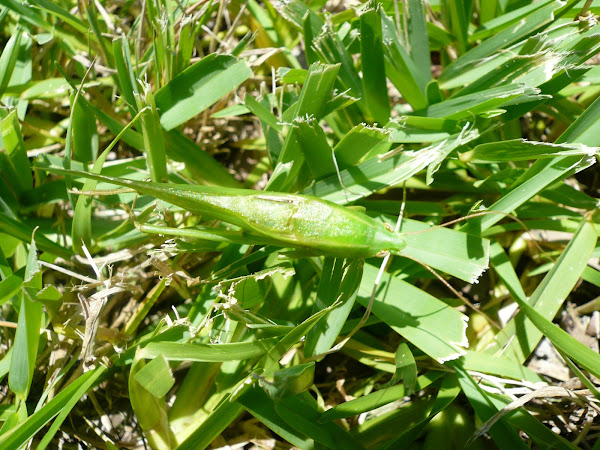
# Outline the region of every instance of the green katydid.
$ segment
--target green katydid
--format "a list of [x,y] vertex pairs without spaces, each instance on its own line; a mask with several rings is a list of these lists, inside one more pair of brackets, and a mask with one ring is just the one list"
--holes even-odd
[[49,168],[50,172],[92,179],[131,189],[139,194],[152,196],[196,214],[203,215],[239,226],[251,236],[303,251],[307,254],[354,258],[364,258],[389,254],[399,254],[406,244],[401,234],[361,212],[310,196],[282,193],[274,193],[251,190],[180,184],[167,184],[129,180],[90,173]]

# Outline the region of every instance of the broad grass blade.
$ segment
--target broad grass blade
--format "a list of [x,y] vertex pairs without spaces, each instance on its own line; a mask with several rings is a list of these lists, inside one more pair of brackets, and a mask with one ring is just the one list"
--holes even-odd
[[[465,333],[468,319],[462,314],[441,301],[410,284],[390,275],[385,275],[377,293],[373,306],[373,313],[411,343],[434,359],[441,363],[460,357],[464,352],[464,347],[468,345]],[[358,299],[363,306],[368,304],[371,293],[378,271],[374,266],[366,263]],[[445,323],[444,327],[440,330],[439,323]]]
[[170,130],[184,123],[210,106],[237,87],[251,76],[251,71],[244,61],[234,57],[226,55],[211,54],[188,68],[155,93],[156,106],[160,111],[160,121],[165,130]]
[[362,89],[364,93],[364,100],[366,104],[366,108],[369,113],[369,121],[384,124],[389,120],[390,114],[390,107],[387,89],[382,37],[382,25],[380,17],[380,4],[375,5],[369,5],[365,11],[360,15],[360,23],[361,37],[360,41],[361,49],[362,77]]

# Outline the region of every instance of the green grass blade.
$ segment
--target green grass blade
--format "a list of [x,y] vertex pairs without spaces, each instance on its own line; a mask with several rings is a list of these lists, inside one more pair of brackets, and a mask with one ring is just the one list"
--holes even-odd
[[33,189],[33,178],[29,175],[31,171],[31,166],[27,154],[16,109],[14,109],[1,119],[2,142],[0,143],[5,151],[0,153],[0,167],[5,181],[9,183],[12,189],[18,196]]
[[17,275],[11,274],[0,282],[0,305],[1,305],[12,299],[21,289],[23,284],[23,279]]
[[583,114],[565,130],[557,140],[556,143],[578,143],[590,146],[596,146],[600,144],[600,139],[597,133],[596,134],[598,124],[600,121],[600,98],[598,98],[585,110]]
[[219,436],[224,429],[235,420],[243,411],[242,405],[237,402],[231,402],[227,397],[213,410],[212,410],[208,417],[193,433],[177,446],[177,450],[193,450],[207,447],[215,438]]
[[129,45],[125,36],[113,40],[113,51],[120,87],[120,92],[131,109],[137,114],[137,106],[135,96],[138,91],[137,84],[131,63],[131,60],[129,52]]
[[[441,301],[410,284],[390,275],[385,274],[373,305],[373,313],[411,343],[437,361],[442,362],[458,358],[464,351],[463,347],[467,345],[466,332],[466,317]],[[378,271],[374,266],[366,263],[358,299],[361,304],[367,306]],[[444,327],[440,330],[439,323],[445,323]]]
[[518,362],[508,358],[512,355],[506,354],[504,358],[496,355],[492,358],[488,352],[484,353],[479,351],[467,350],[466,354],[460,359],[464,369],[484,373],[517,380],[526,380],[533,383],[545,381],[542,377],[526,367],[524,367]]
[[160,114],[160,121],[165,130],[170,130],[182,124],[200,113],[237,87],[251,76],[252,72],[244,61],[231,56],[213,54],[208,56],[186,69],[158,91],[155,95],[156,104]]
[[4,6],[7,9],[14,12],[17,16],[23,20],[41,28],[42,29],[48,31],[52,28],[46,19],[39,11],[38,9],[29,7],[19,0],[0,0],[0,5]]
[[315,303],[313,313],[329,307],[337,301],[342,303],[333,309],[307,333],[304,349],[305,358],[324,353],[332,347],[353,307],[362,275],[363,263],[359,260],[350,261],[339,258],[326,258],[323,269]]
[[51,433],[58,431],[59,426],[79,400],[91,387],[97,383],[100,377],[104,374],[107,369],[103,366],[99,366],[94,369],[80,376],[72,383],[60,392],[38,411],[30,416],[16,428],[10,432],[0,436],[0,446],[4,449],[11,450],[20,448],[32,439],[38,431],[42,429],[50,420],[58,414],[60,415],[46,435],[51,437]]
[[519,21],[524,19],[533,12],[553,2],[555,0],[544,0],[525,5],[509,12],[492,17],[493,13],[486,11],[488,7],[495,10],[498,1],[494,0],[495,1],[483,2],[480,5],[480,12],[482,25],[474,32],[469,37],[469,41],[474,42],[485,39],[493,35],[498,33],[509,26]]
[[[390,440],[386,445],[386,449],[396,448],[400,449],[408,448],[419,436],[427,424],[433,420],[438,414],[442,413],[442,415],[452,408],[450,406],[461,392],[457,377],[452,375],[444,377],[441,381],[441,385],[430,411],[425,419],[403,431],[397,437]],[[430,438],[430,433],[427,433],[427,440],[429,446]],[[453,424],[455,429],[457,424]]]
[[420,72],[419,68],[401,44],[401,39],[393,21],[381,10],[381,15],[384,50],[386,65],[386,75],[414,110],[419,110],[427,107],[427,100],[421,87],[421,80],[425,79]]
[[[395,385],[397,386],[386,387],[358,398],[341,403],[322,413],[319,422],[324,422],[346,418],[362,414],[398,400],[406,395],[405,385]],[[424,389],[443,376],[445,373],[438,371],[429,371],[418,377],[414,388],[416,392]]]
[[178,130],[172,130],[164,134],[167,156],[175,161],[184,162],[186,169],[182,172],[198,182],[203,181],[206,185],[239,188],[241,184],[229,173],[225,167],[217,162],[210,154],[206,152],[198,145]]
[[275,403],[275,408],[280,417],[291,426],[315,441],[330,448],[360,449],[363,448],[349,433],[335,423],[330,421],[322,423],[317,422],[321,414],[318,408],[317,402],[307,393],[303,393],[292,397],[288,397],[276,402]]
[[366,108],[369,112],[369,121],[384,124],[388,122],[390,115],[390,107],[387,89],[383,48],[383,43],[382,26],[380,16],[380,4],[375,5],[370,4],[366,10],[360,15],[362,79],[362,86]]
[[9,83],[19,56],[20,43],[23,36],[23,30],[19,25],[4,47],[0,56],[0,98],[2,97]]
[[[552,269],[546,276],[530,298],[528,304],[535,308],[536,312],[547,320],[553,318],[579,279],[591,255],[597,240],[597,235],[594,224],[584,219],[578,231],[565,249]],[[508,356],[517,355],[521,362],[525,360],[535,348],[543,335],[542,331],[536,328],[537,324],[527,323],[524,319],[525,312],[521,312],[507,324],[503,333],[498,334],[497,339],[500,344],[504,344],[507,336],[516,335],[517,339],[512,340],[505,351]],[[516,301],[522,301],[517,296]]]
[[466,2],[462,0],[444,0],[443,5],[442,12],[447,14],[446,20],[450,25],[450,30],[457,40],[457,49],[460,55],[466,52],[468,44],[468,31],[470,11],[469,4],[472,5],[472,2]]
[[339,170],[343,170],[353,166],[372,151],[385,145],[384,153],[387,150],[388,130],[384,128],[380,128],[370,127],[363,124],[359,124],[348,131],[333,149]]
[[157,182],[166,182],[167,178],[167,162],[164,138],[155,100],[150,85],[145,85],[143,94],[134,95],[136,99],[137,108],[141,115],[141,124],[144,141],[144,147],[147,159],[148,167],[152,181]]
[[403,3],[405,40],[409,49],[409,53],[415,64],[419,68],[421,75],[417,80],[420,84],[421,88],[424,92],[427,85],[431,80],[431,62],[425,8],[425,2],[422,0],[409,0]]
[[542,142],[527,141],[523,139],[517,139],[500,142],[478,145],[470,152],[464,156],[466,160],[471,160],[479,162],[496,162],[519,161],[546,158],[554,158],[558,156],[571,156],[575,155],[592,157],[598,152],[597,148],[588,147],[582,144],[574,143],[555,144]]
[[69,11],[64,9],[56,3],[48,0],[32,0],[32,3],[40,9],[45,11],[59,18],[67,23],[80,33],[86,35],[88,30],[85,23],[76,17],[72,15]]
[[19,402],[23,402],[27,399],[33,378],[39,343],[43,314],[42,304],[33,298],[36,288],[41,289],[41,277],[34,277],[40,271],[37,260],[35,241],[32,237],[25,274],[24,284],[22,292],[17,329],[15,337],[8,381],[10,389],[15,393]]
[[[539,170],[535,163],[529,170],[531,174],[530,176],[528,171],[523,177],[526,181],[519,185],[492,205],[488,210],[507,212],[513,211],[551,184],[572,174],[580,168],[587,166],[584,162],[585,159],[578,156],[570,156],[548,160],[549,164]],[[479,228],[484,230],[490,227],[503,218],[497,214],[491,214],[478,218],[472,219],[465,228],[466,231]],[[539,160],[538,162],[544,162],[547,160]]]
[[73,111],[72,118],[73,122],[72,126],[73,154],[75,160],[87,163],[94,160],[98,154],[98,131],[96,125],[96,118],[78,102],[72,105]]
[[[472,406],[480,420],[485,421],[489,420],[492,416],[498,412],[497,408],[489,397],[490,397],[466,371],[455,363],[454,367],[458,376],[463,392]],[[506,423],[506,419],[502,418],[489,430],[489,433],[500,448],[528,449],[528,448],[522,440],[515,429]]]
[[[403,223],[402,233],[408,233],[404,236],[407,246],[400,254],[409,256],[436,269],[471,283],[475,283],[489,266],[489,240],[445,228],[440,228],[425,232],[429,227],[421,222],[405,219]],[[444,242],[444,246],[440,246],[440,242]]]
[[267,355],[270,360],[274,362],[279,361],[290,348],[301,340],[321,319],[333,310],[339,305],[335,304],[325,307],[311,316],[295,327],[289,332],[270,349]]
[[[2,213],[0,213],[0,225],[2,228],[2,232],[14,237],[24,242],[29,242],[33,233],[34,229],[26,223],[21,222]],[[69,259],[73,255],[70,251],[44,236],[39,232],[36,238],[36,243],[40,250]]]
[[395,384],[402,379],[405,389],[405,394],[409,396],[414,393],[417,380],[418,369],[413,355],[408,345],[403,342],[398,347],[395,353],[395,360],[396,370],[392,378],[389,383],[391,385]]
[[294,135],[297,136],[301,150],[315,180],[316,179],[321,179],[332,174],[336,171],[332,150],[327,141],[326,136],[318,120],[308,117],[305,119],[298,117],[294,123],[295,131]]
[[458,125],[458,121],[448,119],[414,116],[402,116],[388,123],[387,127],[390,131],[389,141],[396,143],[424,143],[441,141],[460,131]]
[[249,412],[274,432],[296,447],[303,449],[310,448],[314,445],[314,441],[292,427],[281,418],[277,413],[274,402],[263,390],[257,387],[252,387],[245,392],[237,401]]
[[454,87],[453,79],[466,70],[473,67],[500,50],[513,44],[532,34],[552,21],[554,17],[554,11],[560,7],[563,3],[554,1],[549,4],[537,10],[533,11],[525,18],[499,32],[471,50],[446,67],[439,78],[440,86],[443,89],[448,89]]
[[159,355],[142,368],[134,375],[135,381],[139,383],[142,387],[152,394],[155,398],[161,398],[165,396],[173,386],[175,381],[167,360],[163,357]]
[[[556,434],[528,412],[522,408],[506,416],[506,421],[518,429],[530,436],[534,443],[543,448],[552,448],[568,450],[574,450],[578,447],[560,435]],[[505,398],[495,394],[488,394],[487,398],[496,408],[500,409],[505,407],[510,403],[510,399]]]
[[278,343],[279,338],[268,338],[260,340],[249,342],[221,344],[190,344],[171,342],[157,342],[148,344],[147,346],[140,350],[139,358],[154,358],[162,354],[168,361],[189,361],[212,362],[241,360],[253,358],[261,356],[272,350],[273,346]]
[[303,191],[304,194],[314,196],[340,204],[345,204],[367,196],[380,189],[398,184],[416,174],[435,161],[441,161],[451,154],[456,148],[469,142],[478,137],[477,131],[469,131],[464,133],[456,134],[449,138],[418,151],[414,154],[402,153],[395,153],[383,159],[373,158],[340,172],[339,176],[336,174],[318,182]]
[[[326,103],[329,98],[334,86],[341,65],[324,65],[316,63],[311,66],[297,102],[291,106],[287,113],[291,115],[290,120],[294,121],[294,119],[303,120],[307,117],[313,117],[318,120],[323,116]],[[266,190],[285,192],[292,188],[292,183],[296,181],[297,175],[305,164],[305,160],[299,140],[299,130],[293,126],[288,134],[281,150],[277,164],[267,185]],[[306,179],[305,184],[310,181]]]
[[487,89],[487,90],[447,100],[430,106],[424,110],[422,115],[435,118],[442,118],[456,120],[472,118],[472,116],[492,111],[504,105],[509,104],[513,101],[523,102],[534,100],[541,98],[539,89],[534,88],[524,85],[520,85],[516,84]]
[[[165,384],[171,384],[172,376],[167,360],[160,354],[146,365],[140,356],[139,348],[132,363],[129,376],[129,396],[132,407],[141,428],[151,447],[159,449],[169,449],[173,447],[174,438],[169,426],[166,403],[163,397],[154,394],[158,392],[157,386],[149,385],[154,379],[152,375],[162,376],[164,385],[159,389],[169,389]],[[154,389],[151,393],[147,388]],[[158,371],[154,375],[151,371]],[[147,367],[151,368],[147,370],[143,370]]]
[[329,24],[325,23],[321,28],[319,35],[314,38],[310,44],[321,62],[329,65],[340,64],[337,82],[343,91],[349,90],[349,94],[353,97],[363,99],[359,104],[365,109],[364,94],[360,77],[354,65],[352,57],[335,31]]
[[[81,255],[84,255],[82,245],[85,244],[89,250],[92,246],[92,212],[93,200],[91,196],[81,196],[77,199],[73,216],[72,233],[73,250]],[[94,164],[91,171],[93,173],[100,174],[109,154],[114,147],[125,134],[133,125],[140,118],[141,114],[139,114],[128,124],[121,131],[97,159]],[[87,179],[82,187],[82,191],[93,191],[97,185],[97,181],[89,179]]]
[[600,355],[555,325],[526,303],[519,304],[519,306],[527,317],[536,327],[540,335],[545,335],[555,346],[596,377],[600,376]]

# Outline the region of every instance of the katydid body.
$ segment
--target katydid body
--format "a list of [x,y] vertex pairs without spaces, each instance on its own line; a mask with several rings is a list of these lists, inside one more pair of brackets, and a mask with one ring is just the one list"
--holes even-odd
[[308,196],[283,193],[274,193],[243,189],[222,188],[196,185],[155,183],[116,178],[90,173],[49,168],[51,172],[83,177],[133,189],[136,193],[152,196],[182,208],[195,214],[206,216],[236,225],[252,234],[279,241],[282,245],[306,250],[310,254],[328,255],[337,257],[362,258],[377,256],[387,252],[398,254],[407,245],[401,235],[390,230],[381,223],[360,212],[333,203]]

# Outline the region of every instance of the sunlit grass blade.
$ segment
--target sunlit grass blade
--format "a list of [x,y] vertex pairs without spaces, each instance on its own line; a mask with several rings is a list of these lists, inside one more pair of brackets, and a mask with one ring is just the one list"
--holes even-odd
[[384,50],[386,66],[386,75],[414,110],[419,110],[427,107],[427,100],[421,87],[421,83],[426,80],[420,72],[419,68],[406,51],[402,45],[399,33],[395,26],[394,22],[388,17],[382,9],[380,12],[382,23],[382,27]]
[[321,28],[319,35],[314,38],[309,44],[321,63],[330,65],[335,64],[340,64],[339,71],[339,75],[337,81],[341,86],[343,90],[349,90],[349,94],[357,98],[363,99],[360,103],[362,108],[365,108],[364,95],[361,79],[353,63],[352,57],[345,47],[343,43],[335,32],[326,22]]
[[383,49],[382,34],[382,27],[379,10],[381,5],[369,5],[368,9],[364,11],[360,16],[361,40],[362,87],[364,94],[364,98],[369,114],[369,120],[381,124],[385,124],[389,120],[390,114],[390,108],[387,87]]
[[[172,378],[167,360],[160,354],[146,365],[140,356],[138,351],[131,365],[129,377],[129,397],[134,411],[145,436],[152,448],[163,449],[168,449],[173,447],[175,439],[171,432],[168,421],[164,396],[157,395],[159,389],[170,388],[164,384],[169,383]],[[153,375],[163,377],[162,383],[163,387],[152,385]],[[147,366],[151,369],[144,370]]]
[[[2,228],[2,232],[14,237],[24,242],[30,242],[31,236],[33,234],[34,228],[2,213],[0,213],[0,225]],[[42,251],[66,258],[70,258],[72,254],[70,251],[40,233],[36,233],[36,245]]]
[[120,91],[130,108],[137,113],[137,106],[135,96],[138,91],[137,84],[131,63],[131,59],[129,51],[129,45],[125,36],[113,40],[113,52],[117,69],[117,73],[120,85]]
[[210,362],[229,361],[259,357],[272,350],[273,346],[278,343],[279,338],[264,338],[266,339],[255,341],[238,343],[222,344],[191,344],[172,342],[162,342],[150,343],[141,350],[140,349],[139,358],[154,358],[162,354],[168,361],[191,361]]
[[[467,317],[431,295],[393,276],[385,275],[374,302],[373,307],[373,313],[387,324],[395,331],[438,362],[442,362],[458,358],[464,353],[464,347],[468,345],[466,335]],[[359,294],[357,301],[364,305],[368,304],[372,289],[378,270],[373,266],[366,264]],[[443,328],[438,327],[440,322],[445,324]]]
[[554,1],[537,10],[533,11],[525,18],[489,38],[482,43],[463,55],[452,63],[446,66],[439,79],[441,88],[448,89],[456,86],[452,80],[468,69],[475,66],[501,49],[513,44],[530,35],[553,20],[553,14],[555,10],[562,6],[562,2]]
[[193,433],[176,447],[181,450],[193,450],[201,448],[205,448],[230,424],[243,412],[243,407],[237,402],[232,402],[226,397],[216,408],[212,410],[207,418]]
[[231,56],[213,54],[204,58],[188,68],[155,93],[156,105],[160,112],[160,121],[165,130],[170,130],[182,124],[212,105],[221,98],[233,90],[250,77],[252,72],[244,61]]
[[335,162],[334,164],[332,150],[327,141],[326,136],[318,120],[309,117],[305,118],[298,117],[293,125],[294,129],[294,134],[298,140],[305,159],[315,179],[321,179],[336,172]]
[[405,41],[409,47],[409,52],[411,57],[421,72],[421,77],[417,78],[422,90],[431,80],[431,61],[426,17],[425,8],[426,6],[424,0],[410,0],[403,3],[403,17],[404,21]]
[[36,275],[40,272],[36,251],[35,238],[32,238],[25,273],[24,283],[20,298],[21,302],[19,313],[18,325],[13,346],[13,356],[11,362],[8,383],[11,390],[16,396],[19,402],[25,402],[28,396],[33,378],[38,349],[43,316],[42,304],[36,301],[33,297],[41,287],[41,277]]
[[496,0],[480,3],[480,10],[482,25],[474,32],[469,37],[469,41],[474,42],[487,38],[501,31],[516,22],[523,19],[533,12],[541,8],[555,0],[544,0],[525,5],[519,8],[503,14],[496,14],[503,11],[497,11],[496,7],[503,2]]
[[349,261],[339,258],[327,258],[323,268],[315,305],[313,309],[313,313],[330,306],[335,302],[341,302],[310,330],[306,337],[304,352],[306,357],[318,355],[327,351],[332,347],[353,307],[362,274],[362,260]]
[[434,161],[442,161],[458,147],[478,137],[477,132],[473,130],[458,134],[413,153],[394,153],[385,158],[380,159],[376,157],[367,160],[353,167],[349,168],[316,183],[312,186],[304,190],[304,194],[314,196],[341,204],[345,204],[367,196],[378,190],[401,183],[425,168]]
[[[290,120],[298,119],[303,121],[307,117],[313,117],[318,120],[323,116],[326,103],[329,98],[341,65],[322,65],[315,62],[310,68],[298,100],[289,110]],[[284,142],[275,168],[266,188],[267,190],[280,191],[284,192],[290,190],[305,161],[298,137],[299,130],[292,126]]]
[[20,43],[23,36],[23,30],[20,26],[15,31],[4,47],[0,56],[0,98],[3,95],[8,85],[16,65],[18,59]]
[[[361,397],[344,402],[324,412],[319,419],[320,422],[328,421],[351,417],[383,406],[405,396],[406,392],[404,385],[395,385],[397,386],[386,387]],[[417,391],[424,389],[444,375],[442,371],[429,371],[417,378],[414,388]]]
[[510,140],[499,143],[481,144],[475,147],[472,152],[463,155],[465,160],[471,160],[479,162],[495,162],[518,161],[545,158],[552,158],[558,156],[571,156],[575,155],[592,157],[598,152],[598,148],[588,147],[582,144],[574,143],[555,144],[542,142],[527,141],[522,139]]
[[[406,233],[405,238],[407,246],[401,253],[416,259],[416,260],[470,283],[476,282],[489,266],[489,241],[475,236],[444,228],[440,228],[425,232],[429,227],[421,222],[405,219],[403,223],[402,233]],[[440,246],[439,242],[444,242],[445,246]]]
[[467,350],[466,354],[461,357],[461,365],[467,370],[518,380],[526,380],[535,383],[544,381],[543,377],[537,374],[532,370],[526,367],[522,366],[520,362],[510,359],[510,355],[506,354],[499,356],[490,357],[491,349],[489,352],[486,347],[486,352]]
[[345,135],[337,144],[333,149],[339,170],[343,170],[353,166],[372,151],[378,148],[382,148],[382,153],[388,150],[389,146],[386,141],[388,140],[388,132],[387,128],[382,128],[370,127],[363,124],[359,124],[350,130]]
[[141,125],[144,141],[144,147],[151,179],[155,182],[165,182],[167,179],[167,175],[165,143],[156,103],[150,85],[145,85],[143,93],[135,95],[137,108],[141,115]]
[[424,110],[422,115],[435,118],[442,118],[455,120],[464,119],[493,110],[506,104],[529,101],[541,98],[539,90],[525,85],[520,85],[516,84],[487,89],[483,91],[444,101],[430,106]]
[[12,274],[0,281],[0,305],[1,305],[12,299],[14,295],[15,295],[22,289],[23,279],[16,275]]

